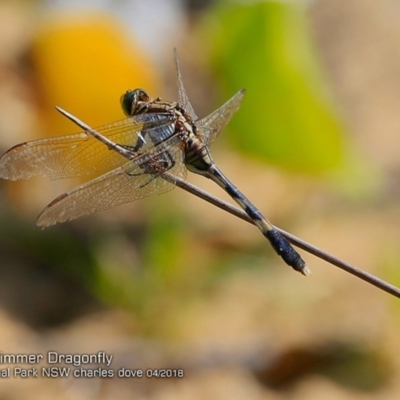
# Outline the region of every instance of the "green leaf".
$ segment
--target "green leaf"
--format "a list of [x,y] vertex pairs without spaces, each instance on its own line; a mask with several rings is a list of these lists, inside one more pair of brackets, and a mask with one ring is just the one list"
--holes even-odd
[[203,38],[209,45],[218,81],[225,100],[244,86],[247,92],[241,108],[229,126],[229,135],[236,147],[248,154],[298,172],[318,173],[338,167],[342,161],[344,144],[341,125],[312,47],[303,6],[295,2],[279,2],[267,1],[248,5],[225,2],[214,8],[202,25]]

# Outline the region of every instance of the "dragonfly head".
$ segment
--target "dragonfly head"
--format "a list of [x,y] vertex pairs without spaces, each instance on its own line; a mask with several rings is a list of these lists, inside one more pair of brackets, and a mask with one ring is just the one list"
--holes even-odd
[[121,96],[120,101],[124,114],[128,116],[132,116],[140,112],[141,108],[143,108],[144,103],[150,102],[150,98],[146,91],[142,89],[136,89],[134,90],[129,90]]

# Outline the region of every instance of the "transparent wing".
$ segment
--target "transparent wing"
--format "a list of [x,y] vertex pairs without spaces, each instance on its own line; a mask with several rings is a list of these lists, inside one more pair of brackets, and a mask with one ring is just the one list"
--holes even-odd
[[244,88],[238,92],[224,104],[219,108],[207,116],[196,122],[196,125],[198,128],[199,135],[202,140],[207,146],[211,145],[220,132],[224,129],[229,122],[233,115],[238,109],[241,103],[245,93]]
[[183,179],[186,175],[186,169],[183,163],[183,153],[177,146],[170,150],[167,145],[161,150],[155,151],[151,154],[146,152],[145,157],[130,161],[124,165],[78,187],[67,193],[63,194],[51,202],[42,212],[37,221],[37,225],[43,227],[70,220],[99,211],[110,209],[116,206],[152,195],[167,192],[173,188],[174,184],[162,179],[161,175],[164,170]]
[[196,115],[192,106],[189,100],[185,89],[183,83],[182,77],[181,75],[179,61],[178,56],[176,48],[174,48],[174,55],[176,67],[177,75],[178,95],[178,99],[179,103],[188,113],[192,119],[194,121],[198,119],[197,115]]
[[[0,159],[0,178],[15,180],[21,179],[28,180],[32,177],[38,175],[45,176],[53,179],[82,176],[97,173],[103,173],[124,164],[127,160],[118,153],[110,150],[102,143],[86,132],[30,141],[16,145],[7,151]],[[139,135],[143,136],[147,132],[158,129],[171,124],[171,118],[165,114],[143,114],[98,127],[96,131],[112,140],[116,143],[127,146],[134,146],[138,140]]]

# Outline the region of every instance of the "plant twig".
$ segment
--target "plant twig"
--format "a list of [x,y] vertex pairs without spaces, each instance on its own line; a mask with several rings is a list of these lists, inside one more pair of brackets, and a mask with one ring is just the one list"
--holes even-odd
[[[318,257],[335,266],[396,297],[400,299],[400,289],[393,285],[373,275],[342,260],[323,250],[318,248],[307,242],[277,227],[276,228],[289,242],[305,251]],[[252,220],[240,209],[179,178],[167,172],[163,174],[163,178],[175,184],[180,188],[202,199],[239,218],[254,225]]]
[[[377,277],[341,260],[338,258],[318,248],[277,227],[275,227],[286,239],[294,245],[328,262],[386,292],[400,299],[400,289]],[[167,172],[163,172],[162,177],[168,181],[196,196],[254,225],[252,220],[241,210],[222,200],[183,180],[178,177]],[[125,157],[124,149],[120,146],[112,142],[98,133],[93,129],[74,116],[62,109],[57,107],[60,112],[87,132],[110,147],[110,149],[115,149]]]

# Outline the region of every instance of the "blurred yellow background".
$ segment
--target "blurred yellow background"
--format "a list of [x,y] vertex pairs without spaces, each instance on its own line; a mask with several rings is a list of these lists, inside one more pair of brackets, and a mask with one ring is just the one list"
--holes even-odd
[[[123,118],[118,99],[128,89],[145,88],[151,96],[177,100],[172,48],[178,49],[185,86],[195,110],[201,119],[243,87],[247,89],[243,105],[211,149],[216,163],[274,224],[392,283],[399,285],[400,237],[399,187],[400,155],[400,88],[397,84],[400,74],[400,5],[390,0],[251,1],[141,1],[60,2],[0,2],[0,150],[5,151],[14,144],[38,138],[76,132],[76,128],[53,108],[57,104],[93,127]],[[45,354],[51,350],[72,354],[89,354],[103,351],[114,356],[112,369],[184,368],[183,379],[132,379],[0,378],[0,398],[116,399],[288,399],[397,399],[400,393],[398,352],[399,348],[399,300],[306,253],[301,253],[314,273],[309,279],[299,275],[282,263],[256,228],[178,189],[44,230],[35,227],[35,217],[50,200],[85,180],[55,181],[35,179],[29,182],[0,182],[0,351],[6,354]],[[188,181],[228,201],[227,196],[204,178],[188,174]]]

